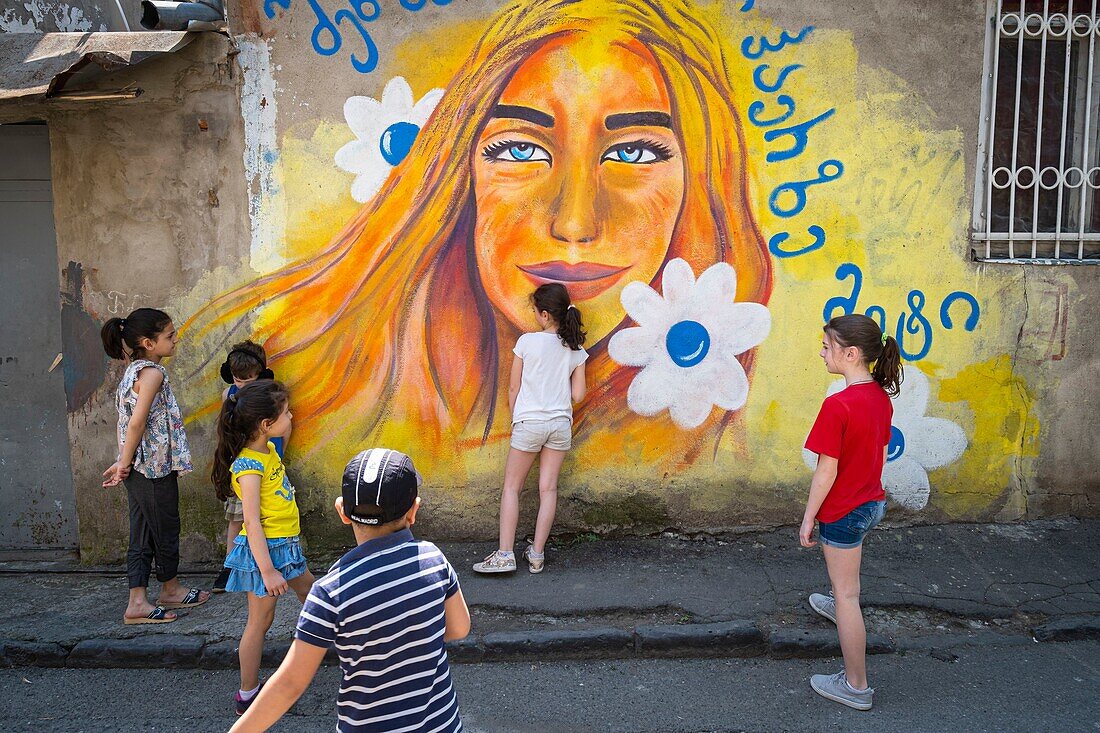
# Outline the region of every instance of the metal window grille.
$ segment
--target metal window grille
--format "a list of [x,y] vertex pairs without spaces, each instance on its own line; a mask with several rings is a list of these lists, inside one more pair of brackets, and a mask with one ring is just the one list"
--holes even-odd
[[1004,262],[1075,263],[1100,263],[1100,87],[1096,84],[1100,63],[1096,56],[1100,40],[1097,0],[988,0],[988,26],[972,239],[974,259]]

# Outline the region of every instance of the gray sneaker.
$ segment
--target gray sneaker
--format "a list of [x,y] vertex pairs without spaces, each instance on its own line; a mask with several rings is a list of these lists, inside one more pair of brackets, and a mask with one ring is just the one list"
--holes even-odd
[[809,596],[809,604],[814,611],[835,624],[836,622],[836,609],[835,600],[831,593],[828,595],[814,593]]
[[872,708],[873,689],[855,690],[846,680],[845,672],[843,671],[830,675],[821,674],[812,676],[810,682],[812,689],[821,696],[858,710],[868,710]]
[[475,572],[486,574],[514,572],[517,567],[514,553],[505,553],[499,550],[495,550],[481,562],[473,564],[472,568]]

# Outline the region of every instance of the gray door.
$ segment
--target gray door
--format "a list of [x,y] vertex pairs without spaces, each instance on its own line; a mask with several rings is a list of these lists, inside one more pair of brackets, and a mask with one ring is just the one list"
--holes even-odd
[[34,557],[39,550],[75,550],[78,546],[77,520],[70,458],[63,368],[55,362],[61,352],[60,285],[53,212],[48,129],[43,125],[0,125],[0,551],[6,557]]

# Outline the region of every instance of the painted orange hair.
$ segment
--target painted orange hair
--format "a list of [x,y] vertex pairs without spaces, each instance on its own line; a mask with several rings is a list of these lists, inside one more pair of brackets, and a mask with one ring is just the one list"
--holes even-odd
[[[308,447],[333,441],[358,443],[391,429],[421,445],[439,444],[444,459],[454,446],[483,444],[494,432],[502,386],[497,317],[470,264],[474,215],[470,154],[499,97],[520,64],[550,40],[588,32],[638,41],[652,54],[669,90],[674,126],[684,154],[685,198],[665,260],[682,257],[698,272],[717,262],[729,262],[737,271],[737,300],[766,303],[771,289],[770,261],[749,207],[744,140],[721,40],[684,0],[520,0],[499,12],[451,83],[406,159],[394,168],[379,193],[362,207],[323,251],[217,297],[184,324],[199,336],[233,327],[260,308],[276,309],[277,317],[261,319],[256,337],[265,340],[271,366],[290,386],[296,423],[295,444]],[[589,349],[589,397],[576,411],[577,438],[602,434],[605,451],[645,433],[649,458],[672,451],[675,461],[690,460],[705,435],[718,435],[730,416],[717,413],[697,431],[680,431],[666,417],[641,418],[630,413],[625,396],[635,370],[615,364],[606,353],[609,335]],[[741,356],[744,366],[751,369],[751,355]]]

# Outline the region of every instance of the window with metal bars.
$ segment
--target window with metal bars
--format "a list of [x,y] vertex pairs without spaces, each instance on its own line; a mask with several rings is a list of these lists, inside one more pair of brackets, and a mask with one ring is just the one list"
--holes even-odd
[[1100,87],[1095,83],[1100,73],[1100,19],[1096,0],[989,0],[986,56],[972,237],[974,257],[978,260],[1063,263],[1100,263]]

